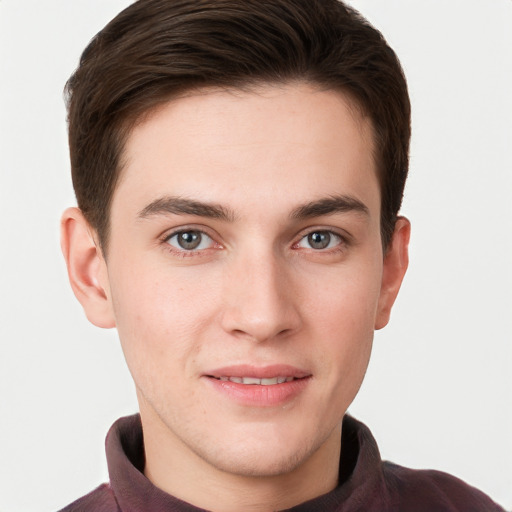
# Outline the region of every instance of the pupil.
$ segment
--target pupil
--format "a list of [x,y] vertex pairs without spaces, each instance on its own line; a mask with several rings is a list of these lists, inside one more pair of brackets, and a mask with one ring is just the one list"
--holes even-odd
[[315,232],[308,235],[308,241],[311,247],[315,249],[324,249],[329,245],[330,241],[330,234],[326,232]]
[[201,241],[201,235],[197,232],[189,231],[191,232],[184,232],[179,234],[178,239],[179,245],[184,249],[192,250],[198,247]]

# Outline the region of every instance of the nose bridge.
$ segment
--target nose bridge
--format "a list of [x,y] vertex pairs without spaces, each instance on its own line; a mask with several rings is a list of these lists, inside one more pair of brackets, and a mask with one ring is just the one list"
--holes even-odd
[[290,272],[285,259],[270,248],[248,251],[235,257],[225,281],[225,307],[223,313],[223,323],[224,329],[239,336],[244,336],[259,341],[264,341],[295,330],[300,325],[300,315],[293,293]]

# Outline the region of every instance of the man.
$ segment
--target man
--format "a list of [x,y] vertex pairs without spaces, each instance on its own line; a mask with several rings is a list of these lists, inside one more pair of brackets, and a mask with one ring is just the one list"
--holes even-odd
[[63,510],[125,511],[200,510],[230,511],[249,510],[501,510],[488,497],[453,477],[434,471],[413,471],[381,461],[375,441],[365,426],[344,414],[363,381],[371,350],[374,330],[385,326],[408,264],[409,221],[398,215],[408,168],[410,109],[405,80],[397,59],[380,34],[349,8],[336,0],[222,1],[188,1],[140,0],[121,13],[90,44],[68,86],[70,143],[73,180],[79,208],[67,209],[62,218],[62,244],[72,287],[92,324],[116,328],[137,390],[140,415],[118,421],[106,439],[110,482]]

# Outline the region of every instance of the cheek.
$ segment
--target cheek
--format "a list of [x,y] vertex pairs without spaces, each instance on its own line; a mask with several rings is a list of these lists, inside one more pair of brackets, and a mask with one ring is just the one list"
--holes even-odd
[[374,258],[371,265],[364,262],[335,269],[320,277],[311,273],[304,296],[308,298],[308,309],[314,317],[328,329],[332,335],[354,332],[373,332],[373,326],[379,298],[382,272],[382,264],[378,259]]
[[380,289],[380,266],[377,260],[375,265],[366,265],[359,268],[351,267],[335,273],[326,280],[323,293],[316,293],[309,303],[308,324],[317,333],[315,337],[321,347],[322,359],[321,363],[323,371],[331,376],[329,386],[333,389],[337,388],[335,396],[344,401],[352,400],[360,385],[367,367],[371,351],[374,333],[374,325]]
[[[186,372],[188,363],[194,360],[196,352],[200,351],[205,334],[215,314],[214,307],[217,302],[212,294],[217,287],[205,286],[205,280],[189,272],[171,272],[167,269],[160,269],[135,265],[125,265],[111,279],[111,291],[118,332],[128,365],[137,383],[137,375],[154,375],[165,371],[172,374],[174,367]],[[139,268],[138,273],[129,269]]]

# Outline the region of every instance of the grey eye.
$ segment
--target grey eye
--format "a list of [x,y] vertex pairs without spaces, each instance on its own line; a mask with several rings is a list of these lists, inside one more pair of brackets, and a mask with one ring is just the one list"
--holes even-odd
[[338,235],[330,231],[313,231],[301,239],[298,246],[302,248],[320,250],[324,249],[328,249],[334,247],[342,242],[342,238]]
[[175,234],[168,238],[167,243],[176,248],[182,250],[189,251],[205,249],[211,247],[213,240],[209,236],[202,232],[197,230],[190,230],[186,231],[182,231]]
[[326,232],[313,232],[308,235],[308,242],[311,247],[315,249],[324,249],[329,246],[330,240],[331,242],[331,237],[330,233]]

